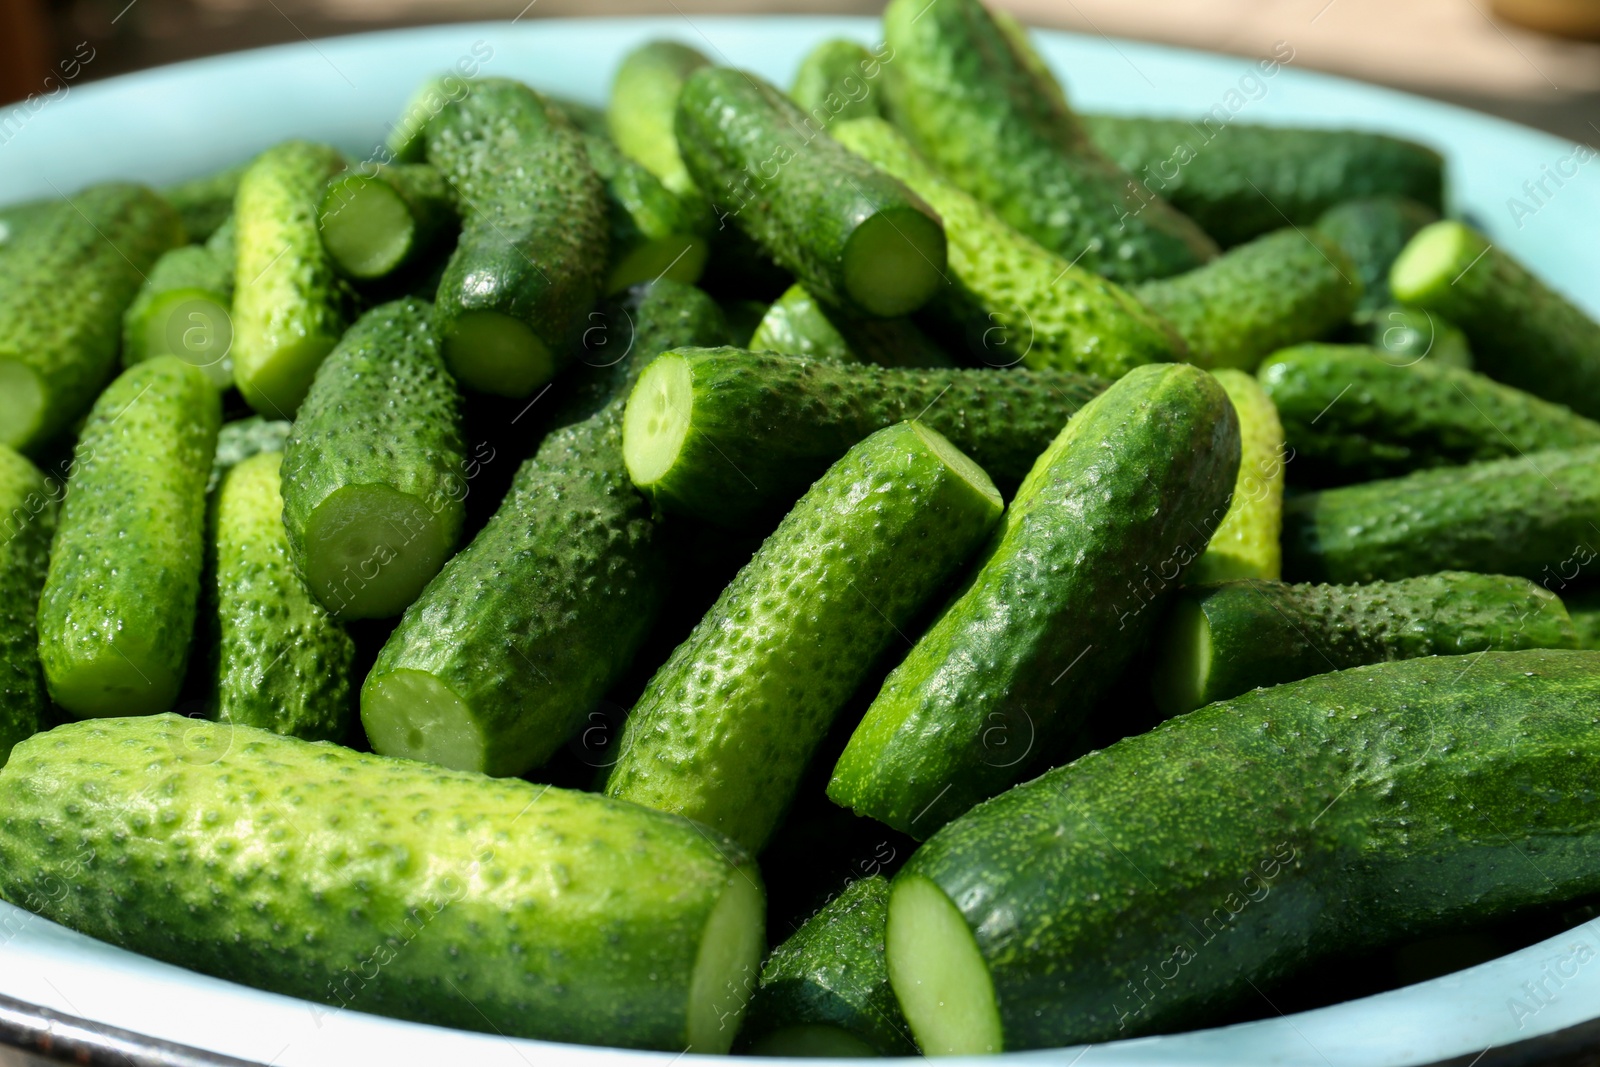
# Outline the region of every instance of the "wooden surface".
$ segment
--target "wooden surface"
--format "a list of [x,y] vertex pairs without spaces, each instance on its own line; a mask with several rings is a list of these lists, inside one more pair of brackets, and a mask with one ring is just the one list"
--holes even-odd
[[0,101],[20,100],[30,93],[46,92],[45,79],[50,70],[50,47],[46,40],[44,15],[39,0],[0,0]]

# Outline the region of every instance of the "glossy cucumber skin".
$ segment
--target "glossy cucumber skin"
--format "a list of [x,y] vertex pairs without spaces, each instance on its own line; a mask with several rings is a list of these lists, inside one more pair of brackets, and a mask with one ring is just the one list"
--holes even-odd
[[1316,340],[1350,317],[1362,292],[1356,267],[1333,240],[1313,230],[1283,229],[1260,237],[1193,271],[1140,286],[1134,293],[1149,307],[1172,323],[1187,344],[1190,360],[1203,367],[1251,370],[1269,353],[1298,342]]
[[1174,590],[1226,512],[1240,457],[1238,420],[1225,392],[1212,376],[1187,365],[1159,365],[1132,371],[1080,411],[1034,464],[973,574],[884,684],[834,769],[827,794],[838,803],[923,839],[974,804],[1007,788],[1074,738],[1091,709],[1159,618],[1161,601]]
[[199,243],[207,241],[232,214],[238,185],[249,164],[244,163],[165,187],[160,191],[162,196],[179,214],[189,241]]
[[1394,260],[1413,235],[1440,217],[1433,207],[1405,197],[1392,195],[1348,200],[1332,207],[1316,220],[1316,228],[1340,246],[1357,269],[1362,285],[1362,294],[1357,306],[1357,312],[1374,312],[1393,303],[1388,284],[1388,274]]
[[1303,494],[1286,503],[1284,525],[1284,576],[1289,580],[1346,583],[1398,579],[1450,569],[1541,578],[1579,552],[1593,552],[1594,526],[1600,523],[1600,445],[1418,471],[1404,476]]
[[906,183],[938,212],[946,225],[949,284],[925,312],[948,331],[963,336],[975,361],[991,366],[1074,370],[1117,377],[1137,365],[1183,358],[1184,344],[1171,327],[1121,286],[1050,251],[1008,225],[1000,216],[943,176],[918,155],[904,135],[884,121],[868,119],[838,124],[832,131],[839,141]]
[[1600,884],[1592,859],[1600,817],[1589,783],[1600,768],[1593,712],[1600,690],[1600,653],[1530,650],[1385,663],[1327,674],[1215,704],[1081,758],[979,806],[921,847],[896,879],[929,878],[961,909],[986,961],[999,1005],[1005,1049],[1040,1048],[1185,1028],[1327,953],[1367,948],[1494,919],[1515,909],[1592,893]]
[[[1384,135],[1361,131],[1279,127],[1243,123],[1089,114],[1082,117],[1090,138],[1109,156],[1190,217],[1224,246],[1236,245],[1283,226],[1286,215],[1292,224],[1308,225],[1341,201],[1384,195],[1408,197],[1435,211],[1441,210],[1444,181],[1442,156],[1426,146]],[[1265,60],[1275,74],[1281,63]]]
[[868,117],[884,118],[879,76],[883,68],[887,46],[881,45],[873,52],[854,40],[834,38],[821,42],[802,58],[788,94],[799,107],[814,119],[824,123]]
[[353,640],[312,594],[293,565],[282,517],[283,504],[279,489],[281,453],[266,450],[233,466],[222,480],[212,515],[211,624],[214,630],[212,716],[222,722],[264,729],[309,741],[342,739],[351,720],[355,647]]
[[37,608],[46,576],[51,541],[56,528],[57,507],[63,487],[49,480],[24,456],[0,444],[0,768],[13,746],[38,730],[49,703],[38,653]]
[[682,196],[699,195],[680,154],[675,129],[676,104],[684,82],[695,72],[711,65],[711,60],[692,47],[670,40],[652,40],[625,56],[614,78],[606,113],[609,132],[624,153],[649,169],[670,190]]
[[[159,357],[128,369],[100,395],[79,438],[38,612],[40,658],[52,698],[75,715],[138,714],[169,710],[177,694],[189,653],[199,596],[205,532],[205,492],[220,422],[220,398],[202,372],[173,357]],[[105,678],[100,662],[116,665],[126,660],[136,675],[110,689],[84,679],[85,673]]]
[[319,1003],[458,1028],[582,1043],[683,1050],[688,985],[706,918],[732,878],[760,878],[755,865],[736,845],[685,821],[584,793],[464,774],[234,726],[165,715],[66,725],[23,746],[0,775],[0,893],[78,931],[161,960]]
[[17,363],[38,387],[41,404],[31,424],[0,425],[0,443],[28,453],[51,441],[87,411],[115,368],[122,315],[159,256],[183,242],[182,224],[176,212],[152,191],[140,185],[116,183],[93,186],[64,201],[50,201],[6,221],[7,238],[0,246],[0,364]]
[[1397,365],[1379,350],[1356,346],[1302,345],[1275,354],[1259,368],[1258,377],[1278,408],[1296,457],[1297,476],[1327,485],[1396,476],[1413,470],[1513,456],[1541,450],[1600,444],[1600,423],[1477,373],[1426,360],[1410,365]]
[[746,346],[754,350],[843,363],[867,362],[889,367],[954,367],[951,357],[909,318],[878,319],[851,315],[821,303],[798,283],[790,287],[766,311]]
[[841,708],[924,605],[943,588],[981,544],[1001,515],[1002,501],[985,476],[977,486],[941,456],[916,423],[898,423],[861,441],[814,483],[653,678],[628,717],[618,759],[606,782],[607,795],[684,815],[716,828],[758,852],[792,801],[804,770]]
[[1223,369],[1213,372],[1232,403],[1240,424],[1241,454],[1239,470],[1228,512],[1186,578],[1191,584],[1246,578],[1277,579],[1281,574],[1281,531],[1286,459],[1284,430],[1274,403],[1254,378],[1242,371]]

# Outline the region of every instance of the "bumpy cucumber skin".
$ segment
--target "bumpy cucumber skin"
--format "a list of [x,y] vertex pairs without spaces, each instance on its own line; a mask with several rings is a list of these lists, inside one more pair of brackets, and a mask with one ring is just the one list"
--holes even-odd
[[661,506],[725,526],[753,525],[794,503],[811,482],[867,434],[913,417],[947,437],[1005,488],[1019,482],[1072,414],[1107,387],[1106,380],[1067,372],[892,369],[863,364],[839,364],[729,348],[676,350],[672,354],[688,361],[693,388],[692,423],[673,469],[646,490]]
[[1315,232],[1284,228],[1231,250],[1213,262],[1186,274],[1141,285],[1135,292],[1139,299],[1173,324],[1188,346],[1190,360],[1203,367],[1253,370],[1265,355],[1291,344],[1318,339],[1349,318],[1362,292],[1355,266],[1332,239]]
[[267,150],[252,163],[240,180],[235,209],[235,272],[233,360],[236,386],[253,409],[267,417],[292,418],[311,383],[318,365],[342,334],[348,322],[349,295],[321,241],[320,208],[327,181],[346,165],[341,155],[329,146],[291,140]]
[[213,717],[223,722],[256,727],[310,741],[342,739],[351,718],[355,642],[314,598],[292,563],[282,518],[283,506],[279,486],[281,454],[271,451],[258,454],[232,467],[221,484],[212,519],[212,586],[209,600],[214,614]]
[[79,437],[38,613],[40,659],[53,697],[75,715],[87,712],[64,701],[56,685],[82,662],[97,660],[108,646],[134,642],[144,650],[145,691],[126,695],[117,712],[136,714],[169,709],[184,675],[197,610],[205,534],[205,489],[220,423],[220,398],[202,372],[173,357],[158,357],[127,370],[99,396]]
[[1083,266],[1071,264],[1010,227],[998,215],[938,173],[920,157],[901,133],[882,120],[867,119],[838,124],[832,131],[839,141],[907,184],[941,215],[947,232],[949,286],[931,302],[926,313],[966,339],[975,359],[990,366],[1071,369],[1116,378],[1137,365],[1181,359],[1186,349],[1172,328],[1124,289]]
[[12,746],[36,732],[49,703],[39,659],[36,613],[48,566],[50,544],[56,528],[56,513],[61,487],[50,482],[25,457],[0,444],[0,768],[4,765]]
[[282,452],[292,427],[292,423],[282,420],[268,420],[256,415],[222,424],[218,434],[211,472],[207,485],[208,498],[217,488],[222,479],[231,468],[262,452]]
[[646,43],[625,56],[615,76],[606,114],[610,134],[624,153],[650,170],[668,189],[682,196],[699,195],[681,156],[675,131],[676,106],[683,84],[694,72],[711,65],[711,60],[693,48],[675,41],[657,40]]
[[[433,307],[412,297],[370,310],[353,325],[320,368],[286,442],[282,467],[283,516],[292,558],[302,574],[310,573],[307,529],[314,512],[327,498],[346,486],[383,485],[417,499],[438,520],[445,545],[454,547],[465,520],[465,450],[461,433],[460,397],[443,359],[433,325]],[[336,601],[325,606],[338,615],[346,605]]]
[[166,202],[144,186],[118,183],[93,186],[65,201],[40,204],[12,225],[12,235],[0,249],[0,361],[16,361],[33,372],[42,387],[43,407],[35,426],[0,426],[0,443],[26,452],[50,442],[88,409],[115,367],[122,315],[139,290],[144,275],[163,253],[182,244],[184,234],[179,216]]
[[1600,817],[1591,784],[1600,769],[1593,710],[1600,695],[1600,653],[1530,650],[1385,663],[1310,678],[1207,707],[1083,757],[982,805],[923,845],[897,878],[930,878],[961,909],[990,968],[1008,1050],[1049,1047],[1184,1028],[1324,953],[1372,947],[1595,891],[1600,880],[1592,860]]
[[687,821],[584,793],[458,773],[233,726],[164,715],[67,725],[22,745],[0,776],[0,893],[82,933],[182,966],[322,1003],[440,1025],[559,1041],[683,1051],[689,984],[707,917],[732,877],[760,882],[756,865],[733,843]]
[[163,188],[160,195],[178,212],[189,240],[197,243],[206,242],[232,214],[238,185],[249,164],[244,163]]
[[1289,128],[1232,122],[1219,126],[1215,121],[1086,114],[1082,118],[1089,137],[1111,158],[1181,210],[1224,246],[1237,245],[1282,226],[1286,215],[1293,224],[1308,225],[1340,201],[1387,195],[1407,197],[1435,211],[1442,210],[1444,160],[1436,151],[1415,143],[1364,131]]
[[1544,578],[1548,571],[1594,544],[1594,526],[1600,523],[1600,445],[1531,453],[1524,456],[1420,471],[1405,476],[1303,494],[1286,502],[1284,522],[1284,575],[1289,580],[1345,583],[1391,580],[1453,569]]
[[611,269],[605,287],[608,295],[653,279],[618,273],[629,253],[643,245],[676,236],[699,241],[662,272],[673,280],[693,285],[704,268],[707,254],[706,233],[710,228],[711,216],[702,200],[685,198],[667,189],[647,168],[629,158],[604,134],[585,133],[583,139],[588,159],[605,187]]
[[1060,94],[1039,91],[1039,74],[977,0],[943,2],[931,8],[914,0],[894,0],[884,11],[884,33],[895,59],[885,66],[885,95],[890,113],[922,153],[963,188],[999,212],[1008,223],[1056,253],[1124,284],[1192,269],[1217,254],[1212,238],[1096,148]]
[[856,41],[838,38],[822,41],[803,57],[788,94],[800,108],[823,123],[869,117],[883,118],[881,93],[875,82],[883,66],[882,58]]
[[1286,457],[1284,430],[1272,400],[1254,378],[1242,371],[1223,369],[1213,373],[1232,403],[1240,425],[1241,455],[1239,470],[1228,512],[1212,536],[1206,550],[1192,568],[1185,580],[1195,584],[1245,578],[1277,579],[1281,574],[1281,529]]
[[[122,363],[125,368],[148,357],[144,337],[153,305],[160,296],[179,290],[191,290],[198,296],[209,298],[224,311],[231,308],[234,285],[234,263],[230,260],[224,261],[204,245],[190,245],[171,250],[163,254],[150,269],[136,296],[124,313],[122,321]],[[232,362],[225,357],[218,367],[202,367],[219,387],[225,388],[232,384]]]
[[1457,228],[1462,234],[1461,256],[1424,287],[1412,290],[1395,288],[1395,295],[1401,302],[1417,305],[1443,315],[1466,332],[1478,368],[1485,374],[1549,400],[1569,405],[1580,414],[1600,419],[1600,324],[1513,258],[1458,222],[1446,220],[1424,230],[1415,240],[1420,240],[1437,227]]
[[807,764],[844,704],[917,613],[976,551],[999,519],[1002,507],[998,492],[986,496],[934,450],[915,423],[900,423],[865,438],[815,482],[652,680],[629,715],[616,762],[605,785],[608,795],[696,818],[759,852],[787,809]]
[[909,318],[876,319],[851,315],[816,300],[801,284],[792,285],[765,311],[746,347],[756,350],[843,363],[868,362],[891,367],[954,367],[954,360]]
[[462,233],[437,292],[437,322],[447,339],[455,322],[466,312],[485,310],[503,313],[525,324],[559,362],[570,355],[571,344],[600,292],[607,263],[607,231],[604,187],[584,151],[582,138],[561,112],[525,85],[509,79],[479,80],[469,95],[447,105],[427,126],[427,155],[456,192],[462,212]]
[[1394,302],[1388,286],[1388,272],[1394,260],[1414,234],[1439,218],[1438,212],[1429,206],[1402,196],[1384,196],[1350,200],[1334,206],[1317,219],[1316,228],[1338,244],[1356,267],[1362,284],[1362,293],[1356,311],[1374,312]]
[[750,1004],[739,1042],[745,1048],[769,1034],[793,1026],[829,1026],[843,1030],[867,1044],[880,1055],[911,1056],[918,1054],[890,985],[885,955],[885,932],[889,884],[880,874],[857,880],[771,952],[763,965],[759,986]]
[[1370,312],[1358,312],[1352,321],[1352,339],[1381,350],[1389,362],[1401,365],[1411,365],[1426,359],[1438,364],[1473,370],[1475,363],[1464,332],[1440,316],[1421,308],[1404,307],[1391,304]]
[[1459,655],[1485,651],[1579,647],[1573,623],[1558,596],[1526,579],[1459,572],[1445,572],[1397,581],[1354,585],[1294,585],[1250,579],[1189,591],[1209,623],[1211,649],[1210,670],[1202,704],[1231,698],[1257,688],[1366,664],[1434,655]]
[[1240,458],[1238,421],[1225,392],[1212,376],[1183,364],[1137,368],[1080,411],[1041,456],[1019,489],[977,570],[885,682],[835,767],[827,792],[834,801],[922,839],[976,803],[1011,786],[1072,736],[1160,616],[1160,601],[1173,591],[1226,512]]
[[1421,469],[1517,455],[1540,450],[1600,444],[1600,423],[1474,372],[1428,361],[1398,367],[1378,350],[1358,346],[1302,345],[1275,354],[1259,368],[1259,379],[1278,408],[1296,457],[1297,475],[1322,484],[1367,481]]

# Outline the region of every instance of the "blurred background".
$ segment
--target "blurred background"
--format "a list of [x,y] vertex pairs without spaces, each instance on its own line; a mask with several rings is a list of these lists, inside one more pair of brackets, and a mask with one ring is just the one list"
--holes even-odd
[[[1536,126],[1568,139],[1600,145],[1600,0],[996,0],[1031,25],[1098,35],[1143,39],[1252,56],[1268,53],[1277,40],[1294,40],[1297,65],[1394,86]],[[0,0],[0,103],[59,90],[62,82],[74,84],[160,64],[253,47],[400,26],[481,19],[722,13],[878,14],[878,0],[368,0]]]

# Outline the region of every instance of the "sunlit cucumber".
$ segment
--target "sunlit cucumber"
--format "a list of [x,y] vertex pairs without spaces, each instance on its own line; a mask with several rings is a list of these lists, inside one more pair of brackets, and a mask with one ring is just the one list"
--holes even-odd
[[319,216],[323,243],[336,265],[350,278],[367,281],[385,277],[422,257],[459,223],[453,190],[436,169],[425,164],[398,164],[382,167],[366,164],[357,169],[337,176],[329,184],[321,200]]
[[409,298],[372,309],[351,327],[318,372],[285,445],[282,467],[283,518],[293,559],[316,597],[336,618],[353,619],[396,615],[412,602],[453,551],[464,525],[466,488],[458,393],[442,358],[431,305]]
[[57,508],[62,486],[48,481],[27,458],[0,444],[0,766],[4,765],[12,746],[39,730],[48,701],[38,653],[37,608],[47,569],[51,539],[55,533]]
[[1239,370],[1222,369],[1212,372],[1231,400],[1240,425],[1241,455],[1239,470],[1228,511],[1213,534],[1206,549],[1185,578],[1194,584],[1244,578],[1277,579],[1281,573],[1281,533],[1286,457],[1284,429],[1273,401],[1252,376]]
[[50,696],[75,716],[135,715],[168,710],[177,696],[188,658],[199,596],[205,532],[205,491],[220,421],[220,396],[202,372],[172,356],[162,356],[133,366],[99,396],[79,437],[38,613],[39,651]]
[[650,171],[670,190],[682,196],[699,195],[680,155],[675,128],[676,107],[683,84],[695,71],[711,65],[711,61],[694,48],[676,41],[651,40],[625,55],[614,77],[606,113],[610,134],[622,151]]
[[224,259],[205,245],[190,245],[165,252],[147,272],[144,283],[122,318],[122,361],[125,367],[159,355],[173,355],[201,369],[218,389],[232,388],[234,373],[231,351],[233,336],[231,310],[235,268],[231,258]]
[[1439,219],[1438,211],[1407,197],[1391,195],[1349,200],[1336,205],[1316,219],[1316,228],[1337,243],[1355,266],[1362,284],[1362,294],[1357,306],[1357,312],[1373,312],[1393,303],[1388,283],[1389,270],[1406,243],[1425,226]]
[[207,241],[232,214],[238,185],[249,164],[244,163],[162,188],[161,195],[179,214],[189,241],[198,243]]
[[603,291],[612,295],[633,285],[662,278],[691,284],[700,278],[710,250],[706,233],[713,220],[703,201],[674,194],[648,169],[628,157],[604,134],[586,133],[583,139],[589,161],[604,184],[610,240],[610,262]]
[[472,91],[471,82],[453,73],[445,73],[428,77],[412,92],[386,139],[386,147],[395,162],[406,164],[423,163],[426,158],[426,130],[429,122],[451,102],[460,100]]
[[789,90],[789,95],[806,114],[816,128],[822,129],[832,122],[868,117],[883,117],[880,76],[886,53],[892,57],[886,45],[880,45],[875,52],[855,41],[841,38],[830,38],[817,45],[803,57]]
[[756,350],[837,362],[868,362],[891,367],[953,367],[954,360],[909,318],[882,319],[853,315],[828,306],[814,297],[798,283],[784,292],[765,312],[745,347]]

